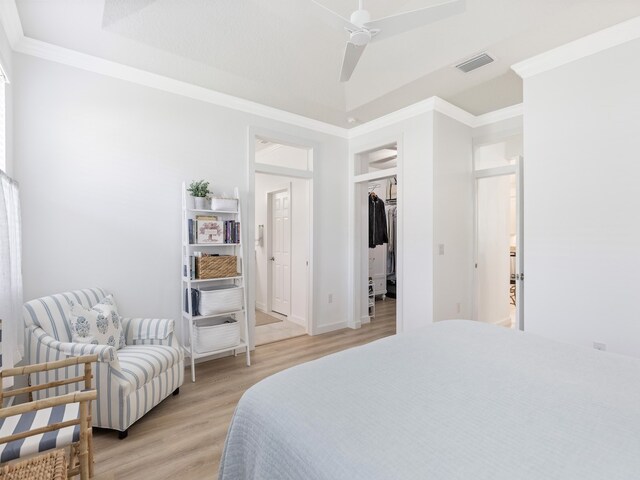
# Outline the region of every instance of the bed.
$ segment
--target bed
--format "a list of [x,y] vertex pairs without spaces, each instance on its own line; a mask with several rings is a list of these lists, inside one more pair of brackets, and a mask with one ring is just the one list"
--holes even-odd
[[494,326],[468,321],[445,321],[410,334],[394,336],[303,364],[269,377],[248,390],[240,400],[229,429],[220,469],[220,480],[275,479],[282,480],[471,479],[475,480],[640,479],[640,359],[632,358],[564,344]]

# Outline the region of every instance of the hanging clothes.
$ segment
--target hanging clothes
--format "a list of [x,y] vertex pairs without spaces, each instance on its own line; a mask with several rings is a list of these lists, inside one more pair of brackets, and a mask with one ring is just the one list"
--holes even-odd
[[369,248],[374,248],[379,245],[383,245],[384,243],[388,243],[387,226],[385,207],[384,201],[378,197],[375,193],[369,193]]
[[392,205],[393,206],[387,206],[388,241],[387,271],[387,274],[394,274],[396,266],[396,255],[397,233],[397,207]]

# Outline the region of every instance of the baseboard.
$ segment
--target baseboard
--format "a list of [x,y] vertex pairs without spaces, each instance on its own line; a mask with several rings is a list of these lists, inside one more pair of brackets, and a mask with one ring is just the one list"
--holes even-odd
[[360,320],[360,323],[361,325],[368,324],[371,322],[371,317],[368,315],[363,315]]
[[265,304],[261,302],[256,302],[255,305],[256,310],[258,310],[262,312],[267,313],[267,309],[266,304]]
[[331,332],[337,330],[343,329],[348,327],[347,321],[342,321],[326,325],[317,326],[314,328],[313,335],[317,335]]
[[511,318],[510,316],[498,321],[490,322],[494,325],[503,326],[509,326],[511,323]]
[[288,320],[306,329],[307,329],[307,323],[305,319],[299,316],[291,315],[288,318]]

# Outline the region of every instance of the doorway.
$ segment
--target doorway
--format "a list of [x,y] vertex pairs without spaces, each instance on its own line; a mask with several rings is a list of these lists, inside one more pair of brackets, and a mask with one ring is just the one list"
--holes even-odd
[[520,330],[524,329],[523,304],[523,234],[522,155],[513,153],[520,151],[521,136],[514,136],[499,142],[481,146],[474,151],[475,175],[475,235],[474,320]]
[[353,187],[353,266],[354,298],[352,328],[358,328],[366,324],[370,328],[387,328],[391,334],[401,331],[401,237],[401,203],[399,170],[398,168],[401,156],[401,148],[397,140],[388,143],[359,151],[353,155],[354,166]]
[[[312,218],[311,207],[312,179],[293,175],[294,167],[306,166],[309,153],[308,149],[286,145],[262,139],[256,139],[256,172],[254,177],[255,209],[255,316],[254,342],[256,346],[309,333],[310,313],[310,263]],[[291,175],[276,173],[282,170],[284,164],[286,171],[292,171]],[[276,168],[271,174],[269,166]]]

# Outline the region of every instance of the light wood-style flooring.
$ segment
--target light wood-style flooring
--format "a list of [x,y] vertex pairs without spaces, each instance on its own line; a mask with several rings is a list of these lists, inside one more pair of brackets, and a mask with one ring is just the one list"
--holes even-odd
[[314,337],[302,336],[257,347],[252,356],[252,366],[246,368],[244,355],[223,358],[198,365],[196,383],[190,382],[189,371],[185,375],[185,381],[178,396],[170,396],[130,428],[128,438],[120,441],[114,431],[94,430],[95,475],[107,475],[115,480],[161,479],[216,479],[221,455],[229,423],[237,403],[245,390],[259,381],[286,368],[395,334],[395,300],[389,299],[376,302],[376,319],[358,330],[346,329]]

